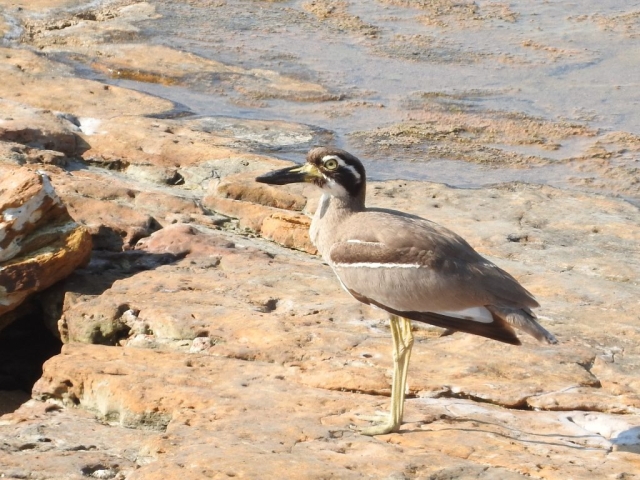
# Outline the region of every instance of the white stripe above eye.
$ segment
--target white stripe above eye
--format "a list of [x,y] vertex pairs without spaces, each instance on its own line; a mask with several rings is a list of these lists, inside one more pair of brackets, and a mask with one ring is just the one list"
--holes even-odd
[[322,163],[326,162],[327,160],[332,159],[336,160],[341,167],[350,170],[353,175],[357,181],[361,181],[361,176],[359,172],[353,166],[346,163],[341,157],[334,155],[327,155],[322,158]]
[[420,268],[424,266],[420,264],[413,264],[391,263],[362,262],[356,262],[354,263],[335,263],[333,267],[340,268],[403,268],[407,269],[416,268]]

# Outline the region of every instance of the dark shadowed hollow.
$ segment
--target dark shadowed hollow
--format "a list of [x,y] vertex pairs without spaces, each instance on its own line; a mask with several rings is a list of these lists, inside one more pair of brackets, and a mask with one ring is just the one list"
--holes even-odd
[[0,332],[0,390],[20,390],[30,393],[34,384],[42,374],[42,366],[45,361],[61,351],[62,342],[47,329],[44,323],[42,310],[35,308],[24,316],[19,318]]

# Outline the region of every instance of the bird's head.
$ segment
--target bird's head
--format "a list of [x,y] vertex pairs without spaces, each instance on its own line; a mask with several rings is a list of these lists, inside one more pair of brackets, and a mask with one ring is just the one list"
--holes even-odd
[[267,184],[280,185],[305,182],[313,183],[334,197],[346,199],[351,198],[364,198],[366,183],[366,175],[364,167],[358,158],[343,150],[325,147],[318,147],[311,150],[307,155],[305,164],[286,168],[267,173],[256,178],[256,181]]

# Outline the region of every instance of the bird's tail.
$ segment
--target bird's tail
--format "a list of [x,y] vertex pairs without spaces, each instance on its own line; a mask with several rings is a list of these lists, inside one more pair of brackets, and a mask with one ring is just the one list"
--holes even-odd
[[555,336],[544,328],[537,322],[535,314],[529,308],[517,308],[499,307],[488,305],[485,307],[491,312],[492,316],[500,318],[512,326],[519,330],[527,333],[535,338],[539,341],[551,344],[559,343]]

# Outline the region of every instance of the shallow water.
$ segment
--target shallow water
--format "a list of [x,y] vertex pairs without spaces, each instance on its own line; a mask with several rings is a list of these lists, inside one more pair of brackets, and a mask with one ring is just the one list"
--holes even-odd
[[[640,2],[589,1],[577,2],[534,2],[521,0],[503,4],[488,2],[353,1],[349,2],[303,1],[267,2],[251,0],[227,1],[193,1],[151,0],[162,17],[138,25],[149,40],[244,68],[260,68],[322,84],[331,92],[342,96],[342,101],[304,102],[265,100],[255,107],[247,104],[240,106],[232,94],[218,95],[203,78],[184,86],[165,86],[119,79],[112,82],[168,98],[199,115],[221,115],[255,119],[277,119],[313,125],[335,132],[335,143],[369,159],[369,171],[377,178],[401,177],[439,181],[459,186],[476,186],[510,179],[568,187],[567,178],[581,176],[560,161],[577,156],[588,142],[583,138],[567,138],[553,151],[539,149],[534,146],[503,146],[552,161],[534,168],[486,168],[465,162],[421,157],[416,160],[416,151],[394,150],[391,160],[387,153],[368,150],[365,156],[351,135],[408,120],[407,99],[416,92],[440,92],[461,97],[475,110],[522,113],[552,121],[566,120],[597,129],[600,133],[614,131],[640,133]],[[281,151],[282,157],[300,159],[299,152]],[[369,105],[363,108],[345,108],[348,103]]]

